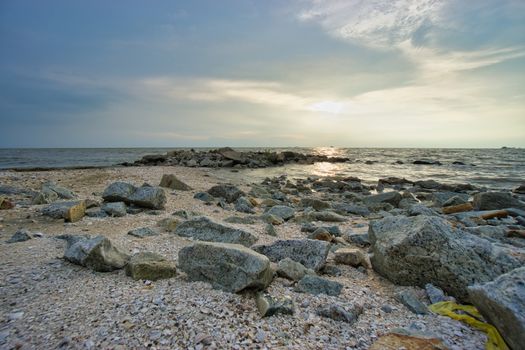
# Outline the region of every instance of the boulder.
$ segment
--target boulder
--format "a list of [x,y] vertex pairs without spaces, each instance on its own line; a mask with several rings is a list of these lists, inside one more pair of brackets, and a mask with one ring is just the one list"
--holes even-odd
[[419,204],[414,204],[409,207],[408,210],[408,216],[412,216],[425,215],[430,216],[437,215],[437,214],[433,209],[429,208],[422,204],[417,203]]
[[304,265],[306,267],[318,271],[325,265],[327,256],[329,251],[330,244],[324,241],[307,239],[294,239],[290,240],[278,240],[270,244],[258,245],[252,247],[252,249],[268,257],[273,262],[278,262],[286,258],[289,258]]
[[184,237],[190,237],[202,241],[216,242],[240,244],[248,247],[252,245],[257,241],[257,237],[253,234],[249,232],[217,223],[206,217],[198,217],[179,224],[175,230],[175,234]]
[[278,216],[271,214],[266,213],[261,216],[261,219],[265,222],[269,224],[276,225],[280,225],[284,223],[284,219],[279,216]]
[[308,213],[308,219],[314,221],[335,222],[343,222],[347,221],[347,218],[343,216],[333,212],[331,211],[326,210],[322,211],[315,211]]
[[71,202],[59,202],[51,204],[47,206],[42,209],[42,214],[56,219],[63,219],[70,222],[76,222],[82,219],[85,214],[86,208],[84,201],[75,201]]
[[474,285],[469,288],[470,299],[486,319],[497,328],[511,349],[522,349],[525,343],[525,267],[521,267],[498,277],[493,281],[487,283]]
[[27,230],[23,229],[15,232],[10,239],[5,242],[8,243],[14,243],[26,241],[31,239],[32,238],[31,233]]
[[221,184],[212,187],[206,192],[214,197],[218,197],[223,198],[229,203],[233,203],[235,201],[240,197],[244,195],[244,192],[237,187],[233,185],[229,184]]
[[512,208],[525,209],[525,203],[515,198],[508,192],[485,192],[476,194],[473,198],[473,205],[476,210],[496,210],[501,209]]
[[333,236],[330,234],[328,230],[322,227],[319,227],[313,232],[308,235],[308,239],[320,240],[328,242],[330,242],[333,240]]
[[286,296],[282,297],[274,297],[268,294],[264,293],[258,293],[256,297],[256,304],[259,311],[261,317],[267,317],[272,316],[277,314],[288,315],[294,315],[294,306],[293,301],[290,297]]
[[114,182],[107,187],[104,191],[102,195],[103,199],[108,202],[121,202],[119,201],[127,202],[129,197],[135,192],[137,188],[133,185],[128,183],[122,182]]
[[493,244],[486,240],[455,228],[447,221],[440,217],[419,216],[413,217],[395,216],[376,221],[371,221],[369,229],[369,235],[372,245],[371,249],[372,253],[371,262],[374,269],[380,274],[397,284],[406,285],[415,285],[423,287],[428,283],[432,283],[452,295],[463,301],[468,301],[467,286],[476,283],[489,281],[501,274],[523,265],[525,261],[525,253],[521,250],[512,247]]
[[133,255],[126,266],[126,274],[136,280],[142,279],[143,280],[149,280],[153,281],[157,280],[170,278],[176,276],[176,267],[174,263],[169,261],[162,256],[158,254],[150,252],[142,252]]
[[122,217],[126,215],[127,213],[127,207],[125,203],[123,202],[112,202],[108,203],[104,203],[101,209],[107,214],[110,216],[115,217]]
[[127,264],[128,256],[115,247],[109,239],[103,236],[98,236],[94,238],[85,238],[73,239],[67,242],[71,243],[65,251],[64,258],[72,263],[84,266],[100,272],[107,272],[122,268]]
[[173,189],[173,190],[188,191],[192,190],[192,188],[177,178],[175,175],[171,174],[164,174],[161,179],[159,186],[161,187]]
[[341,293],[343,286],[341,283],[329,280],[328,279],[312,275],[306,275],[297,283],[296,291],[313,295],[324,294],[331,296],[337,296]]
[[289,258],[284,259],[279,261],[277,270],[277,274],[282,277],[295,281],[299,281],[301,279],[307,274],[311,274],[315,275],[315,271],[311,269],[307,268],[300,263],[293,260]]
[[252,214],[255,213],[254,207],[250,201],[246,198],[246,197],[242,196],[236,199],[234,206],[235,210],[241,212],[248,213]]
[[287,220],[291,218],[295,215],[295,209],[292,208],[287,206],[282,205],[278,205],[271,207],[265,214],[272,215],[282,218],[283,220]]
[[158,187],[148,186],[143,186],[139,188],[129,196],[128,201],[136,206],[153,209],[164,209],[166,201],[167,201],[166,197],[165,192],[162,188]]
[[247,288],[260,290],[266,288],[270,283],[273,277],[273,272],[270,266],[270,262],[268,258],[250,249],[238,244],[199,242],[183,248],[179,252],[178,259],[179,269],[185,272],[191,280],[211,283],[213,287],[232,293],[239,292]]
[[386,192],[368,196],[363,199],[364,203],[369,206],[374,204],[383,203],[388,203],[394,206],[394,207],[398,207],[400,201],[401,201],[402,197],[400,193],[395,191],[390,191],[392,192]]
[[200,200],[207,203],[212,203],[216,200],[215,197],[214,197],[208,193],[204,192],[197,192],[194,196],[193,198]]
[[334,262],[341,264],[349,265],[355,267],[363,266],[363,267],[367,268],[371,267],[368,260],[368,256],[359,249],[351,248],[342,248],[335,251]]
[[51,181],[48,181],[42,185],[42,193],[49,197],[53,197],[54,196],[50,193],[55,193],[58,198],[63,199],[72,199],[76,198],[76,195],[70,190],[64,187],[62,187]]
[[320,200],[312,198],[301,198],[300,203],[301,207],[310,207],[316,210],[321,210],[328,209],[331,207],[330,203]]
[[235,163],[239,163],[243,164],[247,161],[243,153],[239,152],[236,151],[229,147],[223,147],[225,148],[220,148],[216,150],[216,152],[225,158],[234,161]]
[[441,192],[436,192],[432,194],[432,201],[434,206],[439,207],[443,207],[447,206],[463,204],[467,202],[469,198],[469,194],[447,191]]
[[408,290],[404,290],[397,294],[397,299],[404,305],[412,312],[416,314],[428,314],[428,309],[417,297],[414,292]]
[[156,230],[152,228],[148,227],[143,227],[139,228],[133,229],[128,232],[128,234],[137,237],[142,238],[146,237],[159,235],[159,232]]

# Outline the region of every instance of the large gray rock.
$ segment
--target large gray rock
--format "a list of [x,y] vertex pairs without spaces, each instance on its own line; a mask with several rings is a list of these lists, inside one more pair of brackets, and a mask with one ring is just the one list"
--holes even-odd
[[470,299],[488,321],[496,327],[504,338],[508,345],[513,349],[522,349],[525,344],[525,267],[521,267],[498,277],[494,281],[483,284],[479,284],[469,287],[469,291]]
[[315,275],[315,271],[311,269],[307,268],[300,263],[293,260],[289,258],[286,258],[280,261],[279,261],[278,265],[277,274],[282,277],[295,281],[299,281],[301,279],[307,274],[311,274]]
[[66,250],[64,256],[65,259],[73,263],[87,267],[100,272],[107,272],[122,268],[127,264],[128,256],[115,247],[109,239],[103,236],[98,236],[94,238],[83,238],[67,241],[71,243]]
[[324,278],[312,275],[306,275],[297,283],[296,291],[316,295],[321,294],[325,294],[331,296],[337,296],[341,293],[343,286],[341,283],[334,281],[329,280]]
[[108,203],[104,203],[101,209],[107,214],[110,216],[117,217],[122,217],[126,215],[127,213],[127,208],[125,203],[123,202],[112,202]]
[[299,204],[303,207],[311,207],[316,210],[321,210],[328,209],[331,207],[330,203],[318,199],[312,198],[302,198]]
[[525,209],[525,203],[515,198],[508,192],[486,192],[476,194],[473,198],[473,205],[476,210],[495,210],[499,209],[512,208]]
[[273,262],[278,262],[286,258],[289,258],[304,265],[306,267],[318,271],[325,265],[327,256],[329,251],[330,244],[324,241],[307,239],[293,239],[291,240],[278,240],[270,244],[253,246],[252,249],[268,257]]
[[86,206],[84,201],[70,201],[66,202],[58,202],[50,204],[42,209],[42,215],[50,217],[56,219],[65,219],[66,221],[75,222],[81,220],[85,214]]
[[315,211],[308,213],[308,219],[314,221],[335,222],[343,222],[347,221],[347,218],[343,216],[328,210],[324,210],[322,211]]
[[148,227],[142,227],[140,228],[133,229],[129,231],[128,230],[128,234],[136,237],[142,238],[151,236],[155,236],[159,235],[159,232],[155,229]]
[[135,192],[137,188],[133,185],[128,183],[122,182],[114,182],[107,187],[104,191],[102,196],[105,201],[112,202],[118,202],[120,201],[127,202],[129,197]]
[[259,254],[252,250],[241,245],[235,244],[199,242],[191,246],[185,247],[179,251],[178,260],[179,269],[185,272],[191,280],[211,283],[213,287],[232,293],[239,292],[247,288],[254,289],[264,289],[269,285],[273,277],[273,272],[271,268],[269,259],[263,255]]
[[235,202],[234,206],[236,211],[247,213],[251,213],[251,214],[255,213],[254,207],[250,201],[245,197],[241,195]]
[[31,234],[28,230],[24,229],[23,229],[16,231],[10,239],[5,242],[8,243],[14,243],[23,242],[31,239],[32,238]]
[[274,215],[280,217],[285,220],[287,220],[291,218],[295,215],[295,209],[292,208],[287,206],[281,205],[277,205],[272,207],[265,213],[272,215]]
[[453,228],[449,222],[439,217],[419,216],[413,217],[395,216],[376,221],[372,221],[369,228],[369,235],[372,245],[371,249],[373,254],[371,258],[372,265],[375,270],[395,283],[403,285],[415,285],[423,287],[428,283],[432,283],[445,291],[461,300],[468,300],[467,286],[476,283],[489,281],[500,275],[523,265],[525,261],[525,252],[516,248],[497,245],[463,231]]
[[257,241],[257,237],[250,232],[217,223],[206,217],[199,217],[184,222],[178,225],[175,231],[176,234],[183,237],[192,237],[195,239],[202,241],[216,242],[240,244],[249,247]]
[[190,186],[178,179],[175,175],[171,174],[164,174],[161,179],[159,186],[176,190],[185,191],[189,191],[193,189]]
[[49,194],[52,192],[56,193],[57,196],[62,199],[72,199],[76,198],[76,195],[70,190],[64,187],[60,186],[50,180],[42,185],[42,192],[45,194]]
[[240,190],[240,189],[233,185],[227,184],[222,184],[211,187],[207,192],[213,196],[223,198],[229,203],[232,203],[240,197],[244,195],[244,192]]
[[395,191],[390,191],[392,192],[386,192],[368,196],[363,199],[363,202],[368,205],[371,205],[381,203],[388,203],[396,207],[398,206],[400,201],[401,201],[402,197],[400,193]]
[[137,206],[146,208],[155,209],[164,209],[165,204],[167,199],[164,191],[161,187],[157,187],[144,186],[137,189],[128,199],[128,201]]

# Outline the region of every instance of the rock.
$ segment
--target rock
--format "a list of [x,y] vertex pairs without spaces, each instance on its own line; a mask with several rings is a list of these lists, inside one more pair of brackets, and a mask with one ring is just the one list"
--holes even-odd
[[255,213],[254,207],[250,201],[245,197],[241,196],[235,202],[234,207],[236,211],[253,214],[254,213]]
[[454,206],[458,205],[465,204],[469,201],[463,197],[456,195],[445,201],[442,205],[444,207]]
[[476,210],[496,210],[501,209],[512,208],[525,209],[525,203],[513,197],[510,193],[506,192],[485,192],[476,194],[473,198],[473,205]]
[[211,195],[205,192],[197,192],[194,196],[193,198],[203,201],[207,203],[212,203],[217,199]]
[[281,277],[283,277],[294,281],[298,281],[303,278],[306,274],[310,274],[315,275],[315,271],[307,268],[300,263],[293,260],[289,258],[284,259],[279,261],[277,270],[277,274]]
[[308,235],[308,238],[311,239],[324,241],[329,242],[331,242],[333,239],[332,235],[324,228],[320,227],[315,230],[315,231]]
[[425,289],[427,294],[428,299],[430,300],[431,304],[433,304],[444,301],[448,301],[449,299],[441,289],[429,283],[425,285]]
[[494,281],[469,287],[469,291],[470,299],[486,319],[497,328],[511,349],[522,349],[525,341],[525,267],[521,267],[498,277]]
[[137,237],[142,238],[146,237],[159,235],[159,232],[156,230],[152,228],[148,227],[143,227],[139,228],[133,229],[128,232],[128,234]]
[[51,191],[46,193],[40,191],[35,193],[33,197],[32,196],[31,204],[35,205],[48,204],[53,202],[57,200],[58,198],[58,194],[57,196],[56,192]]
[[213,287],[229,292],[239,292],[247,288],[254,289],[265,289],[270,283],[274,274],[270,266],[270,262],[268,258],[250,249],[238,244],[215,243],[199,242],[189,246],[185,247],[180,250],[178,256],[179,268],[187,274],[190,280],[202,281],[211,283]]
[[141,252],[132,256],[126,266],[126,274],[136,280],[140,279],[153,281],[157,280],[170,278],[176,276],[176,268],[174,263],[169,261],[160,255],[152,252]]
[[135,192],[137,188],[133,185],[128,183],[122,182],[114,182],[107,187],[104,191],[102,195],[104,200],[110,202],[127,202],[129,197]]
[[341,264],[349,265],[355,267],[362,266],[368,269],[370,266],[367,255],[358,249],[350,248],[342,248],[335,251],[334,262]]
[[136,189],[128,199],[129,202],[137,206],[146,208],[155,209],[164,209],[167,200],[165,193],[163,189],[159,187],[147,186],[143,186]]
[[72,244],[65,250],[64,258],[72,263],[84,266],[100,272],[107,272],[122,268],[127,264],[128,256],[115,247],[109,239],[103,236],[98,236],[90,239],[82,238],[72,241]]
[[342,272],[340,268],[335,265],[330,264],[326,264],[322,269],[320,272],[321,274],[333,277],[337,277],[342,275]]
[[521,185],[513,190],[514,193],[521,194],[525,194],[525,184],[523,185]]
[[127,207],[125,203],[123,202],[112,202],[108,203],[104,203],[102,207],[103,211],[110,216],[115,217],[122,217],[126,215],[127,213]]
[[7,199],[0,197],[0,210],[7,210],[11,209],[15,207],[15,204],[11,201]]
[[324,294],[331,296],[338,296],[341,292],[343,286],[341,283],[333,281],[320,277],[312,275],[306,275],[297,283],[296,291],[311,294],[313,295]]
[[384,335],[378,338],[369,349],[370,350],[402,349],[407,350],[448,350],[448,348],[440,339],[428,337],[416,336],[394,333],[389,333],[391,334]]
[[207,192],[211,195],[215,197],[219,197],[225,199],[227,203],[232,203],[240,197],[245,195],[244,192],[235,186],[228,184],[221,184],[211,187]]
[[236,216],[232,216],[224,219],[223,221],[227,223],[237,224],[252,225],[258,222],[258,218],[254,216],[248,216],[242,217]]
[[442,163],[438,161],[432,160],[426,160],[422,159],[424,160],[417,160],[413,161],[413,164],[418,165],[442,165]]
[[371,262],[375,271],[397,284],[406,285],[416,285],[422,287],[428,283],[432,283],[462,301],[467,299],[467,286],[476,283],[489,281],[501,274],[523,265],[525,261],[525,254],[521,251],[510,246],[495,245],[486,240],[452,227],[450,223],[441,217],[418,216],[412,217],[397,216],[370,222],[369,234],[372,245],[372,253]]
[[264,293],[258,293],[256,297],[256,304],[259,311],[261,317],[267,317],[272,316],[277,314],[286,315],[294,315],[294,306],[293,302],[291,298],[286,296],[280,298],[272,297],[271,295]]
[[406,290],[397,294],[397,297],[401,303],[405,305],[409,310],[416,314],[427,314],[428,310],[426,306],[422,303],[412,291]]
[[348,323],[351,324],[355,323],[358,319],[359,315],[363,312],[363,308],[354,306],[350,311],[345,310],[342,306],[335,304],[326,305],[321,307],[317,309],[317,314],[322,317],[329,318],[335,321]]
[[273,225],[269,223],[265,225],[265,233],[268,235],[276,237],[277,235],[277,233],[275,229],[274,225]]
[[435,211],[430,208],[429,208],[422,204],[414,204],[409,207],[408,212],[408,216],[412,216],[425,215],[429,216],[438,215]]
[[361,247],[365,247],[370,245],[370,242],[368,233],[359,234],[347,233],[343,236],[344,239],[350,243],[357,245]]
[[215,242],[241,244],[248,247],[254,244],[257,240],[256,236],[249,232],[232,227],[213,222],[212,220],[206,217],[198,217],[179,224],[175,230],[175,234],[184,237],[192,237],[197,240]]
[[188,191],[192,190],[192,188],[177,178],[175,175],[171,174],[164,174],[161,179],[159,186],[162,187],[169,188],[175,190],[184,191]]
[[23,229],[15,232],[10,239],[5,242],[8,243],[14,243],[26,241],[31,239],[32,237],[31,233],[27,230]]
[[51,204],[47,206],[42,209],[42,214],[56,219],[64,219],[70,222],[76,222],[82,219],[85,214],[86,209],[84,201],[76,201],[72,202],[59,202]]
[[394,206],[394,207],[398,207],[400,201],[401,201],[402,197],[400,193],[395,191],[390,191],[392,192],[386,192],[374,195],[371,195],[364,198],[363,201],[367,206],[380,203],[388,203]]
[[169,232],[173,232],[176,229],[180,222],[180,220],[175,218],[166,218],[161,220],[157,223],[157,227],[158,226]]
[[283,220],[287,220],[291,218],[295,215],[295,209],[292,208],[287,206],[282,205],[278,205],[271,207],[265,214],[272,215],[282,218]]
[[460,212],[464,212],[473,210],[473,207],[471,203],[467,202],[467,203],[457,205],[453,205],[445,207],[442,208],[442,212],[445,214],[451,214]]
[[338,212],[349,214],[359,215],[365,217],[369,215],[370,215],[370,210],[365,206],[352,204],[344,203],[338,203],[331,206]]
[[239,163],[243,164],[247,161],[243,153],[239,152],[236,151],[229,147],[226,147],[218,149],[215,151],[226,159],[234,161],[234,163]]
[[301,207],[311,207],[316,210],[321,210],[328,209],[331,207],[330,203],[322,201],[317,199],[309,198],[301,198],[300,203]]
[[305,239],[294,239],[290,240],[277,240],[270,244],[253,246],[252,249],[268,257],[273,262],[278,262],[286,258],[289,258],[304,265],[306,267],[318,271],[324,266],[329,250],[330,244],[324,241]]
[[54,196],[49,194],[52,192],[55,193],[58,198],[65,199],[72,199],[76,198],[76,195],[70,190],[64,187],[59,186],[55,183],[51,181],[48,181],[42,185],[42,193],[44,193],[48,198]]
[[284,223],[284,219],[279,216],[274,215],[272,214],[266,213],[261,216],[261,219],[265,222],[269,224],[276,225],[280,225]]
[[343,222],[347,221],[347,218],[338,214],[334,213],[335,212],[324,210],[326,211],[320,211],[318,212],[316,211],[308,213],[308,219],[314,221],[336,222]]

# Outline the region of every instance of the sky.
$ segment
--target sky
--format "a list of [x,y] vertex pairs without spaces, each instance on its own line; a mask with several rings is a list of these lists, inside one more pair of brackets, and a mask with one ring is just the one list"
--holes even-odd
[[102,0],[0,0],[0,147],[288,147],[292,146],[383,147],[525,147],[525,0],[208,0],[174,1]]

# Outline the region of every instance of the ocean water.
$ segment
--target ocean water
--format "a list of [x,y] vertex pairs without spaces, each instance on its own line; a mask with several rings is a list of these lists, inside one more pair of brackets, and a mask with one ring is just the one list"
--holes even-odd
[[[288,150],[297,152],[322,154],[330,156],[347,157],[351,160],[346,163],[317,163],[313,165],[302,165],[290,164],[285,166],[260,169],[247,169],[235,174],[228,169],[219,169],[215,171],[226,180],[237,180],[246,176],[252,181],[282,174],[299,178],[312,175],[327,176],[335,175],[356,176],[371,184],[381,178],[390,176],[403,177],[412,180],[432,179],[444,183],[468,183],[494,189],[511,189],[525,183],[525,149],[453,149],[375,148],[344,148],[324,147],[322,148],[238,148],[236,150],[265,150],[269,149],[277,151]],[[161,154],[176,148],[115,148],[73,149],[0,149],[0,169],[23,168],[49,168],[95,166],[110,166],[125,162],[132,162],[147,154]],[[413,165],[413,161],[420,159],[440,161],[443,165]],[[452,164],[459,161],[466,165]],[[404,164],[396,164],[397,160]],[[203,148],[195,150],[208,150]]]

